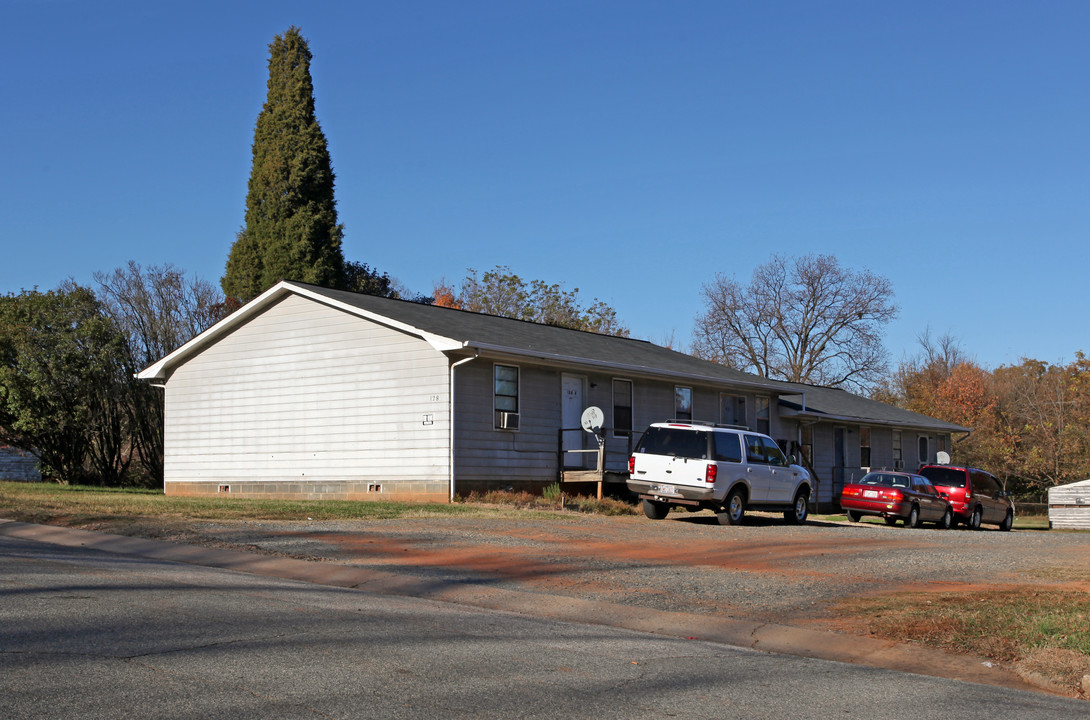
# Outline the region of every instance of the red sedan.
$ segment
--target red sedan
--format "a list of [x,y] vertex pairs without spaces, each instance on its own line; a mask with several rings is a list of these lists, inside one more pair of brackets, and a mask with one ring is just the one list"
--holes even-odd
[[920,528],[924,522],[934,522],[938,528],[951,528],[953,517],[951,505],[925,477],[907,472],[875,471],[867,474],[859,480],[844,487],[841,494],[840,505],[851,521],[858,522],[864,514],[882,516],[887,524],[892,525],[902,519],[907,527]]

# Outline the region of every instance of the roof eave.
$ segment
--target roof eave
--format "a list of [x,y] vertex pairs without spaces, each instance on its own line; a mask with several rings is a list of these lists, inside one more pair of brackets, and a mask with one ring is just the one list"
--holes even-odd
[[972,429],[953,424],[941,423],[912,422],[901,419],[894,420],[829,414],[813,411],[806,411],[783,407],[781,403],[780,412],[780,417],[810,419],[816,421],[842,422],[851,424],[914,428],[948,432],[971,432]]
[[724,378],[711,375],[664,370],[660,368],[599,360],[583,357],[566,355],[508,347],[500,345],[484,343],[475,343],[470,341],[463,344],[460,349],[475,350],[511,356],[533,358],[552,362],[578,365],[655,377],[665,377],[708,384],[761,389],[773,394],[782,394],[783,388],[774,381],[764,382],[759,380],[751,381]]

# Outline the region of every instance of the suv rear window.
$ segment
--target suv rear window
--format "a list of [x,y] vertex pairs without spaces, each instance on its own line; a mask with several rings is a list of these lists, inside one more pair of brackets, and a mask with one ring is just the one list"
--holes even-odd
[[919,473],[930,480],[933,485],[943,487],[965,488],[967,473],[962,469],[939,467],[925,467],[920,469]]
[[659,427],[650,427],[641,438],[635,452],[695,459],[708,459],[708,438],[706,432],[690,430]]

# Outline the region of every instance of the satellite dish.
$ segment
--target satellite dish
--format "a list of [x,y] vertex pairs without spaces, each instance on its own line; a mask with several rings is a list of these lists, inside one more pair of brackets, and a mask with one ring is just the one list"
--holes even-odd
[[951,460],[950,456],[947,452],[941,451],[936,454],[936,460],[937,464],[944,465],[949,465]]
[[604,415],[601,409],[594,406],[590,406],[582,413],[581,420],[581,425],[584,430],[591,433],[598,434],[601,430],[604,419]]

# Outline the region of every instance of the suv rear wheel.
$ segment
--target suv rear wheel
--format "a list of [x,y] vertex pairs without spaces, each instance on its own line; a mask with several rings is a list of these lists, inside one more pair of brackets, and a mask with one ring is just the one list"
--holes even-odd
[[723,507],[717,513],[717,517],[720,525],[738,525],[742,523],[744,516],[746,503],[741,490],[735,489],[729,494]]
[[642,506],[645,516],[650,519],[657,520],[665,519],[669,512],[669,504],[658,502],[647,499],[642,500]]
[[973,530],[981,530],[982,514],[982,510],[978,505],[974,510],[968,522],[969,528]]

